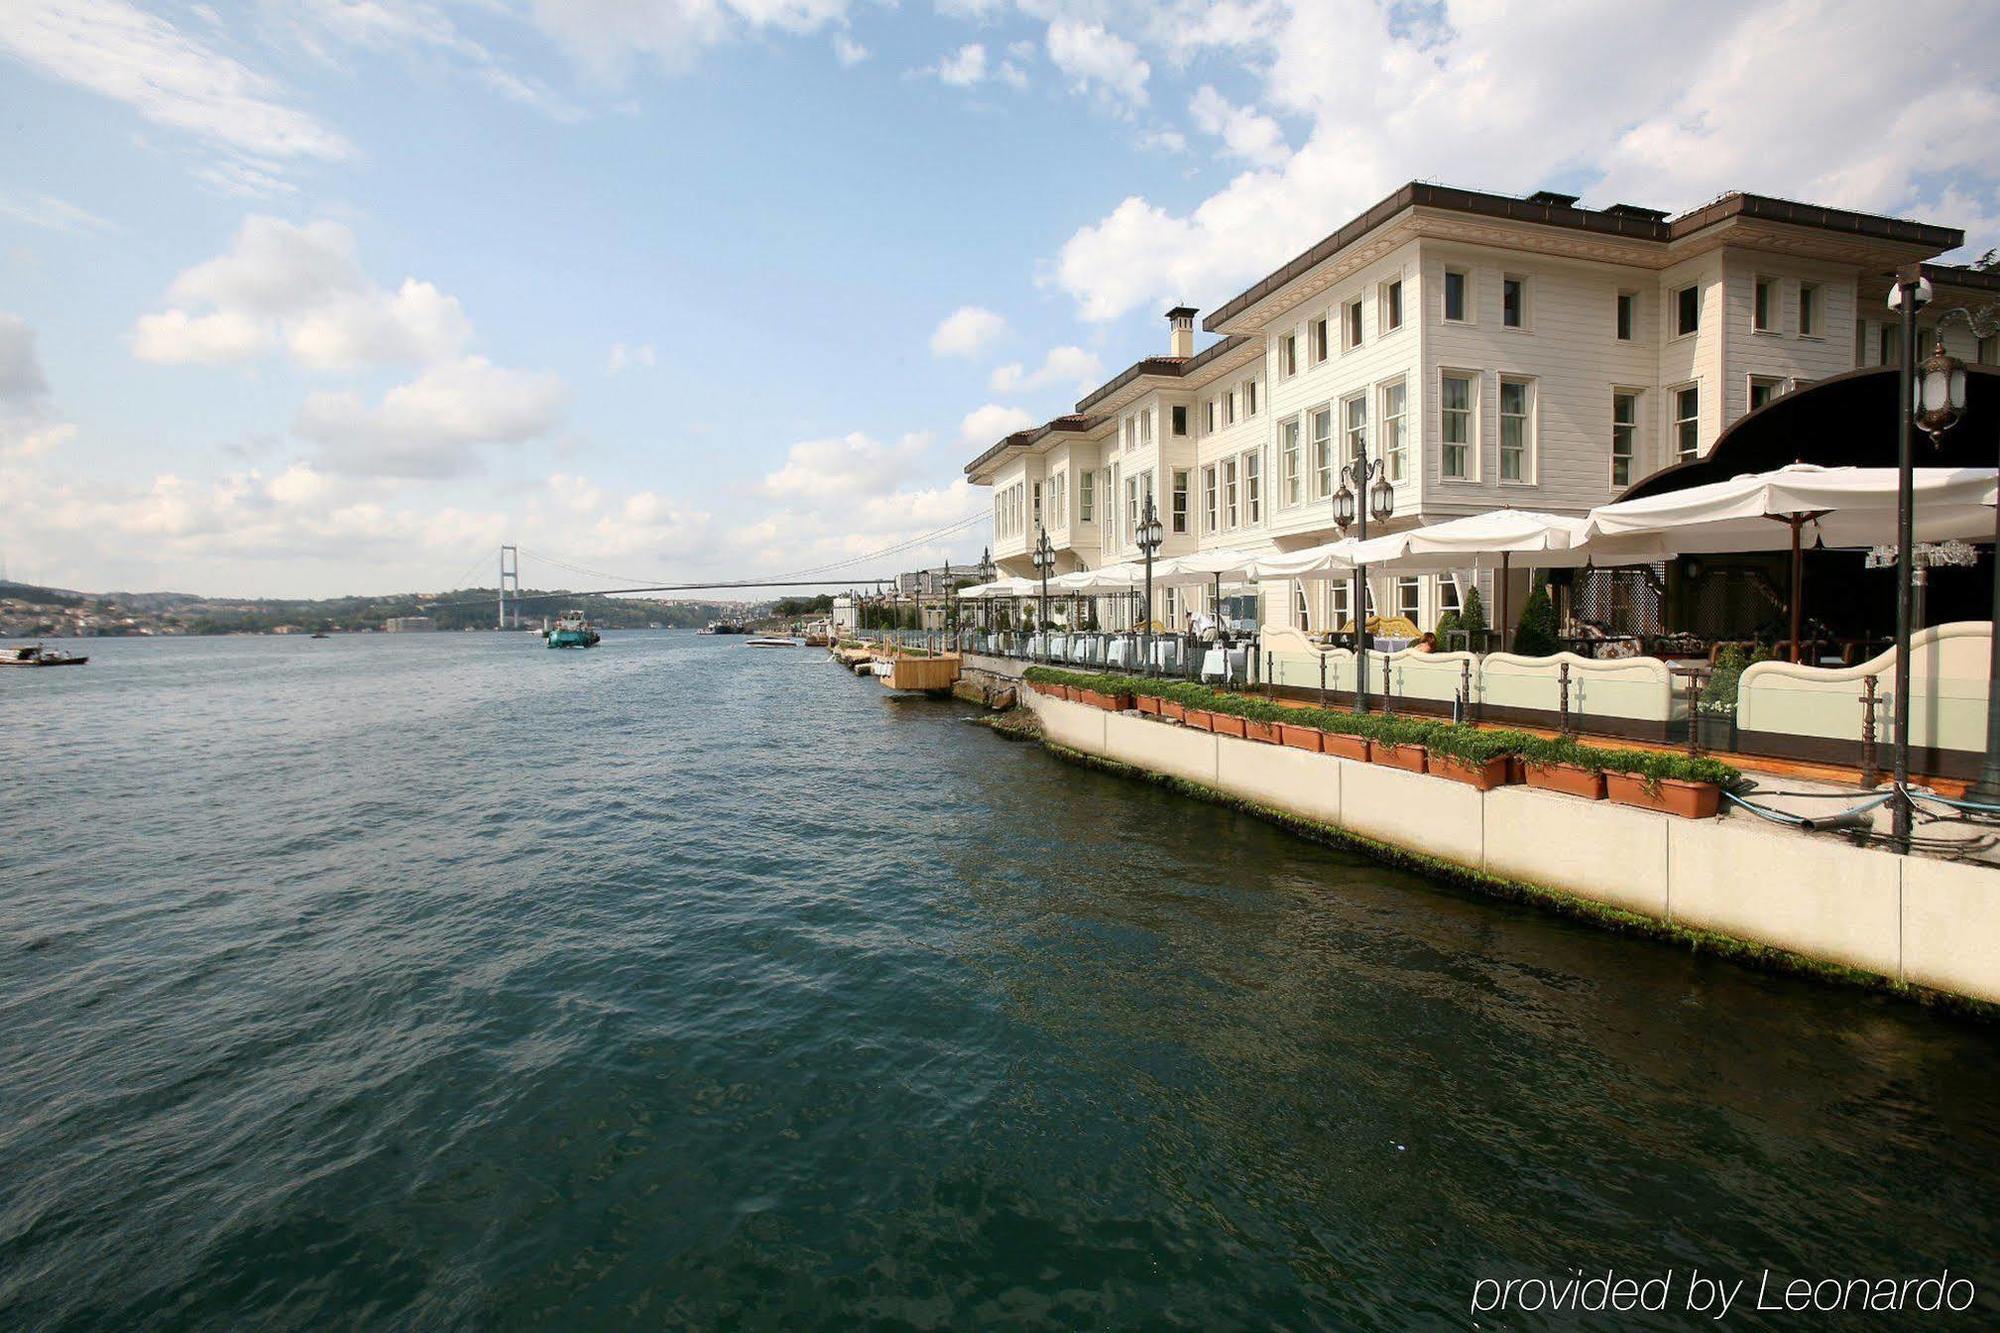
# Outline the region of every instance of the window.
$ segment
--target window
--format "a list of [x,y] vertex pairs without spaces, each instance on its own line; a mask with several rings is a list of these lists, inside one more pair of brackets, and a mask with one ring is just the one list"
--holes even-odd
[[1149,409],[1138,416],[1138,439],[1141,444],[1147,444],[1151,443],[1153,436],[1154,411]]
[[1235,424],[1237,417],[1239,400],[1237,390],[1232,389],[1224,397],[1224,426]]
[[1533,386],[1530,381],[1504,378],[1500,381],[1499,413],[1500,417],[1499,474],[1502,481],[1520,482],[1532,480],[1533,404]]
[[1384,334],[1399,329],[1403,323],[1403,289],[1401,279],[1394,279],[1382,284],[1380,296],[1380,309],[1378,313],[1378,329]]
[[1064,474],[1056,473],[1051,475],[1048,482],[1049,494],[1049,526],[1058,529],[1067,527],[1066,513],[1063,504],[1063,486]]
[[1311,413],[1311,443],[1315,480],[1314,498],[1324,498],[1333,494],[1334,484],[1333,446],[1332,442],[1333,414],[1330,408],[1320,408]]
[[1514,275],[1508,275],[1503,278],[1503,324],[1506,328],[1526,328],[1528,315],[1528,290],[1526,278]]
[[1414,623],[1419,619],[1421,604],[1421,578],[1417,576],[1399,576],[1396,583],[1396,602],[1397,614],[1409,619]]
[[1351,350],[1361,345],[1363,339],[1362,302],[1359,298],[1346,303],[1343,309],[1343,350]]
[[1388,480],[1399,483],[1405,478],[1407,466],[1405,421],[1407,412],[1407,388],[1404,381],[1399,380],[1382,387],[1381,423],[1380,442]]
[[1760,276],[1754,280],[1753,293],[1753,330],[1760,332],[1772,332],[1776,330],[1777,299],[1778,300],[1776,279]]
[[1217,430],[1217,405],[1215,399],[1209,399],[1204,401],[1205,419],[1205,433],[1212,434]]
[[1140,518],[1140,494],[1138,477],[1132,476],[1125,479],[1124,488],[1126,511],[1125,538],[1130,541],[1138,531]]
[[1470,375],[1446,373],[1441,379],[1442,448],[1441,471],[1443,478],[1470,479],[1474,476],[1474,381]]
[[1211,533],[1216,532],[1218,525],[1218,498],[1216,468],[1212,465],[1203,468],[1203,487],[1205,511],[1204,524],[1204,531]]
[[1636,322],[1636,294],[1632,292],[1619,292],[1616,297],[1615,334],[1618,341],[1633,341]]
[[1821,335],[1820,318],[1820,290],[1817,284],[1801,282],[1799,289],[1798,314],[1798,332],[1801,337],[1817,337]]
[[1611,449],[1611,484],[1618,488],[1629,486],[1632,480],[1638,425],[1638,393],[1614,389]]
[[1688,286],[1678,290],[1675,295],[1676,322],[1675,327],[1677,337],[1694,334],[1698,330],[1700,313],[1700,290],[1698,286]]
[[1298,336],[1294,334],[1287,334],[1279,341],[1278,354],[1279,371],[1282,378],[1288,378],[1296,374],[1298,369]]
[[1750,411],[1755,411],[1763,407],[1783,393],[1783,380],[1775,377],[1752,376],[1749,381],[1748,402]]
[[1446,321],[1465,322],[1469,319],[1467,308],[1467,275],[1460,270],[1446,269],[1443,276],[1443,317]]
[[1032,492],[1032,513],[1034,525],[1039,529],[1044,526],[1042,501],[1043,485],[1040,481],[1033,483]]
[[1121,422],[1121,449],[1129,452],[1134,446],[1136,434],[1135,418],[1126,415]]
[[1456,580],[1451,574],[1436,576],[1436,605],[1440,618],[1446,614],[1460,614],[1462,610],[1462,601]]
[[1303,501],[1303,461],[1301,455],[1301,429],[1299,420],[1295,418],[1280,424],[1281,506],[1286,507],[1297,506]]
[[1328,321],[1323,317],[1312,321],[1308,326],[1309,340],[1309,348],[1312,364],[1317,365],[1323,363],[1329,355],[1329,336]]
[[1188,433],[1188,408],[1183,405],[1176,405],[1171,408],[1171,424],[1172,434],[1177,437],[1185,437]]
[[1243,399],[1246,418],[1255,416],[1258,411],[1258,381],[1252,379],[1244,382],[1243,389]]
[[1877,365],[1892,366],[1900,365],[1902,352],[1902,329],[1899,323],[1884,321],[1878,328],[1878,354]]
[[1188,500],[1189,472],[1185,469],[1175,469],[1172,474],[1173,482],[1171,518],[1171,531],[1175,534],[1186,534],[1188,530]]
[[1305,590],[1305,583],[1301,580],[1291,581],[1294,627],[1304,632],[1310,632],[1309,602]]
[[1332,624],[1337,629],[1347,628],[1351,619],[1351,581],[1347,579],[1337,579],[1332,581]]
[[1242,469],[1246,523],[1256,525],[1262,522],[1261,493],[1261,451],[1250,451],[1243,456]]
[[1978,339],[1975,359],[1980,365],[2000,365],[2000,334]]
[[1676,390],[1674,394],[1674,436],[1677,461],[1685,461],[1697,457],[1699,438],[1699,385],[1690,385]]
[[1223,509],[1224,527],[1232,529],[1239,525],[1238,461],[1232,458],[1222,461]]
[[1079,519],[1083,522],[1094,522],[1093,512],[1094,508],[1094,471],[1085,470],[1079,478]]
[[1368,401],[1366,395],[1356,395],[1343,401],[1342,405],[1345,442],[1345,461],[1356,464],[1362,457],[1367,445]]

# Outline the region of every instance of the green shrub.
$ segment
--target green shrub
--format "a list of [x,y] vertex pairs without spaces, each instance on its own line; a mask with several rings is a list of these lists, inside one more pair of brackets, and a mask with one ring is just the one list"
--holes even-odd
[[1439,618],[1433,631],[1441,649],[1449,649],[1451,645],[1448,636],[1462,628],[1461,615],[1455,611],[1447,611]]
[[1554,607],[1545,587],[1537,587],[1524,606],[1514,637],[1512,651],[1520,656],[1543,657],[1553,655],[1561,649],[1557,639]]
[[1477,648],[1477,636],[1486,631],[1489,627],[1481,597],[1477,587],[1473,586],[1469,589],[1459,616],[1458,628],[1467,631],[1474,636],[1474,644]]
[[1723,712],[1734,709],[1738,701],[1740,677],[1750,662],[1740,647],[1732,645],[1725,648],[1718,654],[1715,666],[1700,696],[1700,707],[1710,712]]

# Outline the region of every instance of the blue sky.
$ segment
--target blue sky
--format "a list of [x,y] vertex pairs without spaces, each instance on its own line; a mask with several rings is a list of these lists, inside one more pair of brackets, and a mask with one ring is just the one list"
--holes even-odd
[[228,6],[0,0],[0,101],[11,123],[0,165],[0,552],[11,576],[77,587],[307,595],[447,586],[484,573],[500,540],[519,542],[531,583],[590,582],[555,563],[629,577],[769,575],[827,566],[868,574],[979,551],[985,500],[961,479],[963,462],[1008,429],[1064,411],[1084,386],[1163,346],[1166,305],[1213,306],[1407,179],[1424,178],[1518,193],[1545,187],[1676,209],[1740,188],[1963,226],[1975,252],[2000,241],[1999,10],[1989,4],[1412,5],[1266,0],[902,0],[296,0]]

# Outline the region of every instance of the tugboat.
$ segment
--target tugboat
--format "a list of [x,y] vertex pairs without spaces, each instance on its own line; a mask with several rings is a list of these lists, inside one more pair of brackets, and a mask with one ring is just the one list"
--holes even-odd
[[546,645],[550,648],[590,647],[600,643],[600,635],[589,623],[581,610],[566,612],[558,616],[553,627],[547,632]]
[[86,664],[88,655],[71,655],[48,649],[39,643],[32,646],[19,647],[0,653],[0,666],[15,667],[48,667]]

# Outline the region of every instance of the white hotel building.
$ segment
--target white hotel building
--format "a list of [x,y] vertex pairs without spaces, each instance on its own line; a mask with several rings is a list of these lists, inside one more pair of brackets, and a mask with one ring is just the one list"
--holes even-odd
[[[1202,328],[1220,338],[1196,352],[1193,309],[1171,310],[1169,354],[1141,360],[1079,401],[1075,413],[1002,439],[966,466],[969,480],[994,488],[994,558],[1003,573],[1031,576],[1037,528],[1045,524],[1062,572],[1136,560],[1136,518],[1150,492],[1168,536],[1161,557],[1214,548],[1298,549],[1339,538],[1330,512],[1342,465],[1364,447],[1394,482],[1395,516],[1376,533],[1506,506],[1579,515],[1660,470],[1703,457],[1733,424],[1777,397],[1843,372],[1896,361],[1899,333],[1884,305],[1891,270],[1961,247],[1964,234],[1950,228],[1734,193],[1678,218],[1630,205],[1583,209],[1572,196],[1540,192],[1524,200],[1412,182],[1207,316]],[[1491,573],[1376,578],[1369,589],[1376,608],[1430,628],[1476,578],[1492,606]],[[1264,624],[1318,631],[1349,620],[1346,581],[1262,588]],[[1927,264],[1939,308],[1994,301],[2000,275]],[[2000,364],[1992,338],[1976,345],[1962,323],[1946,329],[1947,347],[1970,363]],[[1170,625],[1204,597],[1167,594],[1158,614]]]

